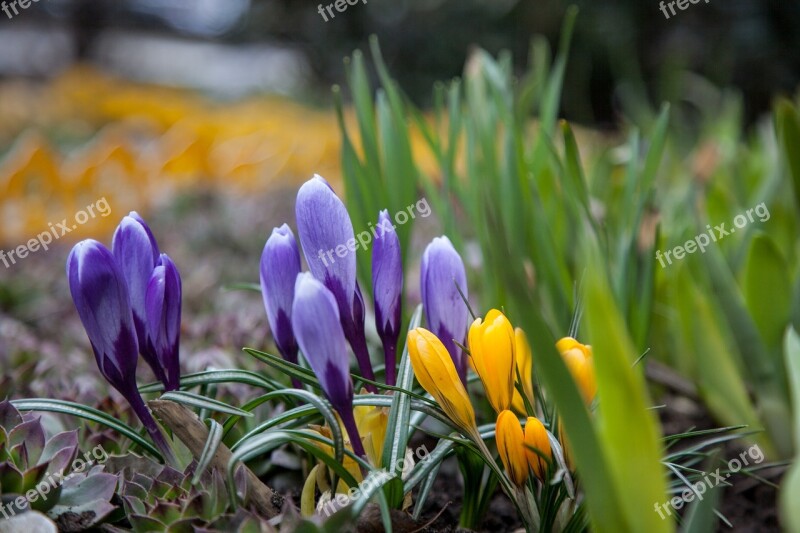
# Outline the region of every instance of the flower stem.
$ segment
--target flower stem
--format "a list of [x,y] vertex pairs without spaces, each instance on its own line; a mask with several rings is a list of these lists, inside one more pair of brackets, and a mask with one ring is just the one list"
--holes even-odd
[[[355,354],[362,376],[371,381],[375,381],[374,373],[371,365],[369,353],[363,328],[354,327],[349,339],[348,339]],[[364,386],[369,392],[378,393],[377,387],[367,382]]]
[[128,400],[133,410],[136,414],[149,434],[154,443],[161,453],[165,463],[175,466],[178,464],[171,447],[161,431],[158,425],[138,392],[129,396]]
[[344,409],[339,412],[340,417],[349,437],[352,449],[356,455],[366,459],[366,455],[352,410]]
[[396,340],[393,342],[387,338],[383,343],[384,347],[385,361],[385,376],[387,385],[395,386],[396,382]]

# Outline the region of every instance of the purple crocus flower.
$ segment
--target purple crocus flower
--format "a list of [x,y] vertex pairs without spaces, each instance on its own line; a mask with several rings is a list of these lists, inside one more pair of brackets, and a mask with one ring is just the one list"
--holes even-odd
[[458,290],[462,291],[465,299],[468,295],[464,263],[448,238],[445,236],[434,239],[427,247],[421,260],[421,294],[427,322],[430,329],[443,343],[450,354],[462,380],[466,385],[466,359],[456,342],[463,344],[469,323],[469,314],[468,309]]
[[[346,208],[327,182],[316,174],[299,189],[296,204],[296,217],[300,242],[311,273],[328,288],[336,300],[344,334],[355,354],[363,377],[374,381],[374,374],[372,369],[364,331],[363,300],[358,310],[356,274],[356,243],[352,223]],[[367,388],[376,393],[375,387],[368,384]]]
[[[285,224],[279,228],[275,228],[266,243],[261,257],[260,268],[260,280],[263,299],[271,331],[278,349],[285,360],[297,365],[298,359],[298,346],[292,330],[291,315],[296,279],[301,270],[300,256],[294,235],[288,225]],[[299,380],[292,378],[293,385],[297,388],[301,387]]]
[[384,210],[379,213],[378,227],[386,228],[380,238],[375,240],[372,253],[372,276],[376,327],[384,347],[387,384],[394,385],[396,381],[396,348],[400,332],[403,279],[401,252],[399,238],[393,228],[388,210]]
[[122,272],[111,252],[96,240],[85,240],[75,245],[67,260],[66,270],[72,298],[91,344],[100,371],[107,381],[125,397],[168,462],[175,462],[172,452],[138,391],[135,376],[139,350],[127,285]]
[[297,277],[292,311],[292,323],[295,336],[305,357],[319,381],[324,393],[338,413],[348,433],[354,452],[361,457],[365,455],[353,414],[353,384],[349,372],[349,361],[344,334],[341,326],[337,302],[333,294],[320,282],[309,273],[302,273]]
[[167,379],[164,368],[162,368],[155,349],[152,345],[147,331],[148,325],[146,302],[146,295],[149,283],[160,254],[157,244],[150,229],[143,219],[135,212],[131,212],[128,216],[124,217],[114,233],[112,244],[113,255],[121,269],[129,290],[135,328],[141,354],[153,371],[157,379],[167,386]]
[[159,367],[164,370],[166,379],[165,386],[165,391],[178,390],[180,383],[179,346],[181,319],[182,284],[179,271],[167,254],[161,254],[157,265],[153,271],[147,288],[146,297],[147,324],[148,340],[154,350],[159,362]]

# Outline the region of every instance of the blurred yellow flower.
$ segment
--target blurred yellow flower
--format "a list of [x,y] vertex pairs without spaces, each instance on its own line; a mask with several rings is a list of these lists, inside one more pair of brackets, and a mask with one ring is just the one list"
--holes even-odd
[[474,410],[470,402],[467,392],[460,379],[449,353],[440,340],[431,332],[423,328],[416,328],[409,332],[407,340],[410,360],[417,380],[427,392],[431,394],[450,419],[469,435],[478,438],[477,428]]
[[526,423],[524,431],[524,442],[526,455],[528,464],[538,478],[544,480],[547,472],[547,461],[531,448],[538,450],[546,457],[552,459],[551,448],[546,429],[540,420],[534,417],[528,417]]
[[496,444],[501,460],[510,479],[518,487],[524,486],[529,474],[528,465],[529,465],[524,444],[524,434],[519,420],[515,414],[508,410],[504,410],[499,415],[496,422]]
[[497,413],[509,409],[513,395],[516,374],[515,351],[515,335],[513,327],[505,315],[495,309],[491,309],[484,320],[477,318],[470,327],[468,338],[471,365],[482,381],[488,400]]
[[582,344],[570,337],[565,337],[556,342],[556,347],[563,359],[580,391],[584,400],[587,404],[591,403],[597,391],[593,357],[591,346]]
[[[525,396],[532,407],[535,405],[535,399],[533,387],[533,361],[531,348],[525,333],[521,328],[515,328],[515,344],[516,348],[515,353],[516,364]],[[513,409],[520,414],[526,415],[525,403],[521,394],[517,391],[515,386],[512,402]]]

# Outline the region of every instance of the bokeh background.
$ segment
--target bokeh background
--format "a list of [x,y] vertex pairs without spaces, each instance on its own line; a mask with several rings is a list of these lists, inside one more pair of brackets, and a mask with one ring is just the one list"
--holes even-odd
[[[63,264],[74,241],[91,236],[109,244],[114,227],[131,210],[140,211],[183,274],[182,370],[258,366],[238,351],[242,345],[263,348],[270,341],[260,295],[233,289],[236,283],[258,281],[258,257],[271,228],[292,219],[296,186],[318,172],[341,192],[340,136],[331,86],[346,85],[347,57],[360,48],[368,56],[369,36],[376,35],[388,67],[412,102],[429,110],[435,84],[461,75],[477,46],[495,56],[508,49],[517,72],[526,71],[532,35],[544,35],[555,51],[566,10],[571,3],[580,7],[566,71],[560,114],[576,126],[583,155],[615,146],[630,122],[648,130],[662,101],[671,103],[674,149],[686,148],[686,167],[701,181],[707,180],[721,157],[714,145],[699,145],[710,116],[733,117],[757,129],[778,95],[794,96],[800,83],[800,0],[712,0],[696,4],[666,20],[656,0],[372,0],[357,3],[327,22],[318,13],[319,2],[279,0],[40,0],[10,19],[0,10],[0,250],[11,250],[102,198],[110,205],[111,214],[92,218],[49,246],[8,267],[0,262],[0,397],[52,397],[96,405],[115,393],[100,379],[66,287]],[[663,422],[668,433],[710,422],[697,403],[670,401],[680,416]],[[442,232],[434,216],[417,227],[410,256],[418,260],[423,243]],[[412,127],[412,148],[423,173],[435,175],[437,166]],[[763,523],[775,524],[773,492],[752,499],[771,513]],[[347,89],[343,90],[345,122],[355,125]],[[725,511],[741,520],[753,510],[739,504]],[[409,302],[420,301],[413,282],[407,288]],[[469,269],[480,250],[464,250]],[[416,280],[416,263],[410,264],[406,280]],[[142,383],[150,369],[140,364]]]

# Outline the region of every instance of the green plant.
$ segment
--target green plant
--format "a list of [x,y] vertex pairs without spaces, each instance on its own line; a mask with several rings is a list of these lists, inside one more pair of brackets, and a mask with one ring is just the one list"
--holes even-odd
[[31,510],[45,513],[65,531],[81,530],[101,523],[116,507],[111,502],[117,483],[117,476],[104,472],[102,466],[91,466],[87,471],[87,462],[96,462],[100,459],[89,454],[79,457],[77,431],[63,432],[48,438],[40,418],[29,415],[22,416],[9,401],[2,401],[0,405],[0,462],[0,502],[4,519]]

